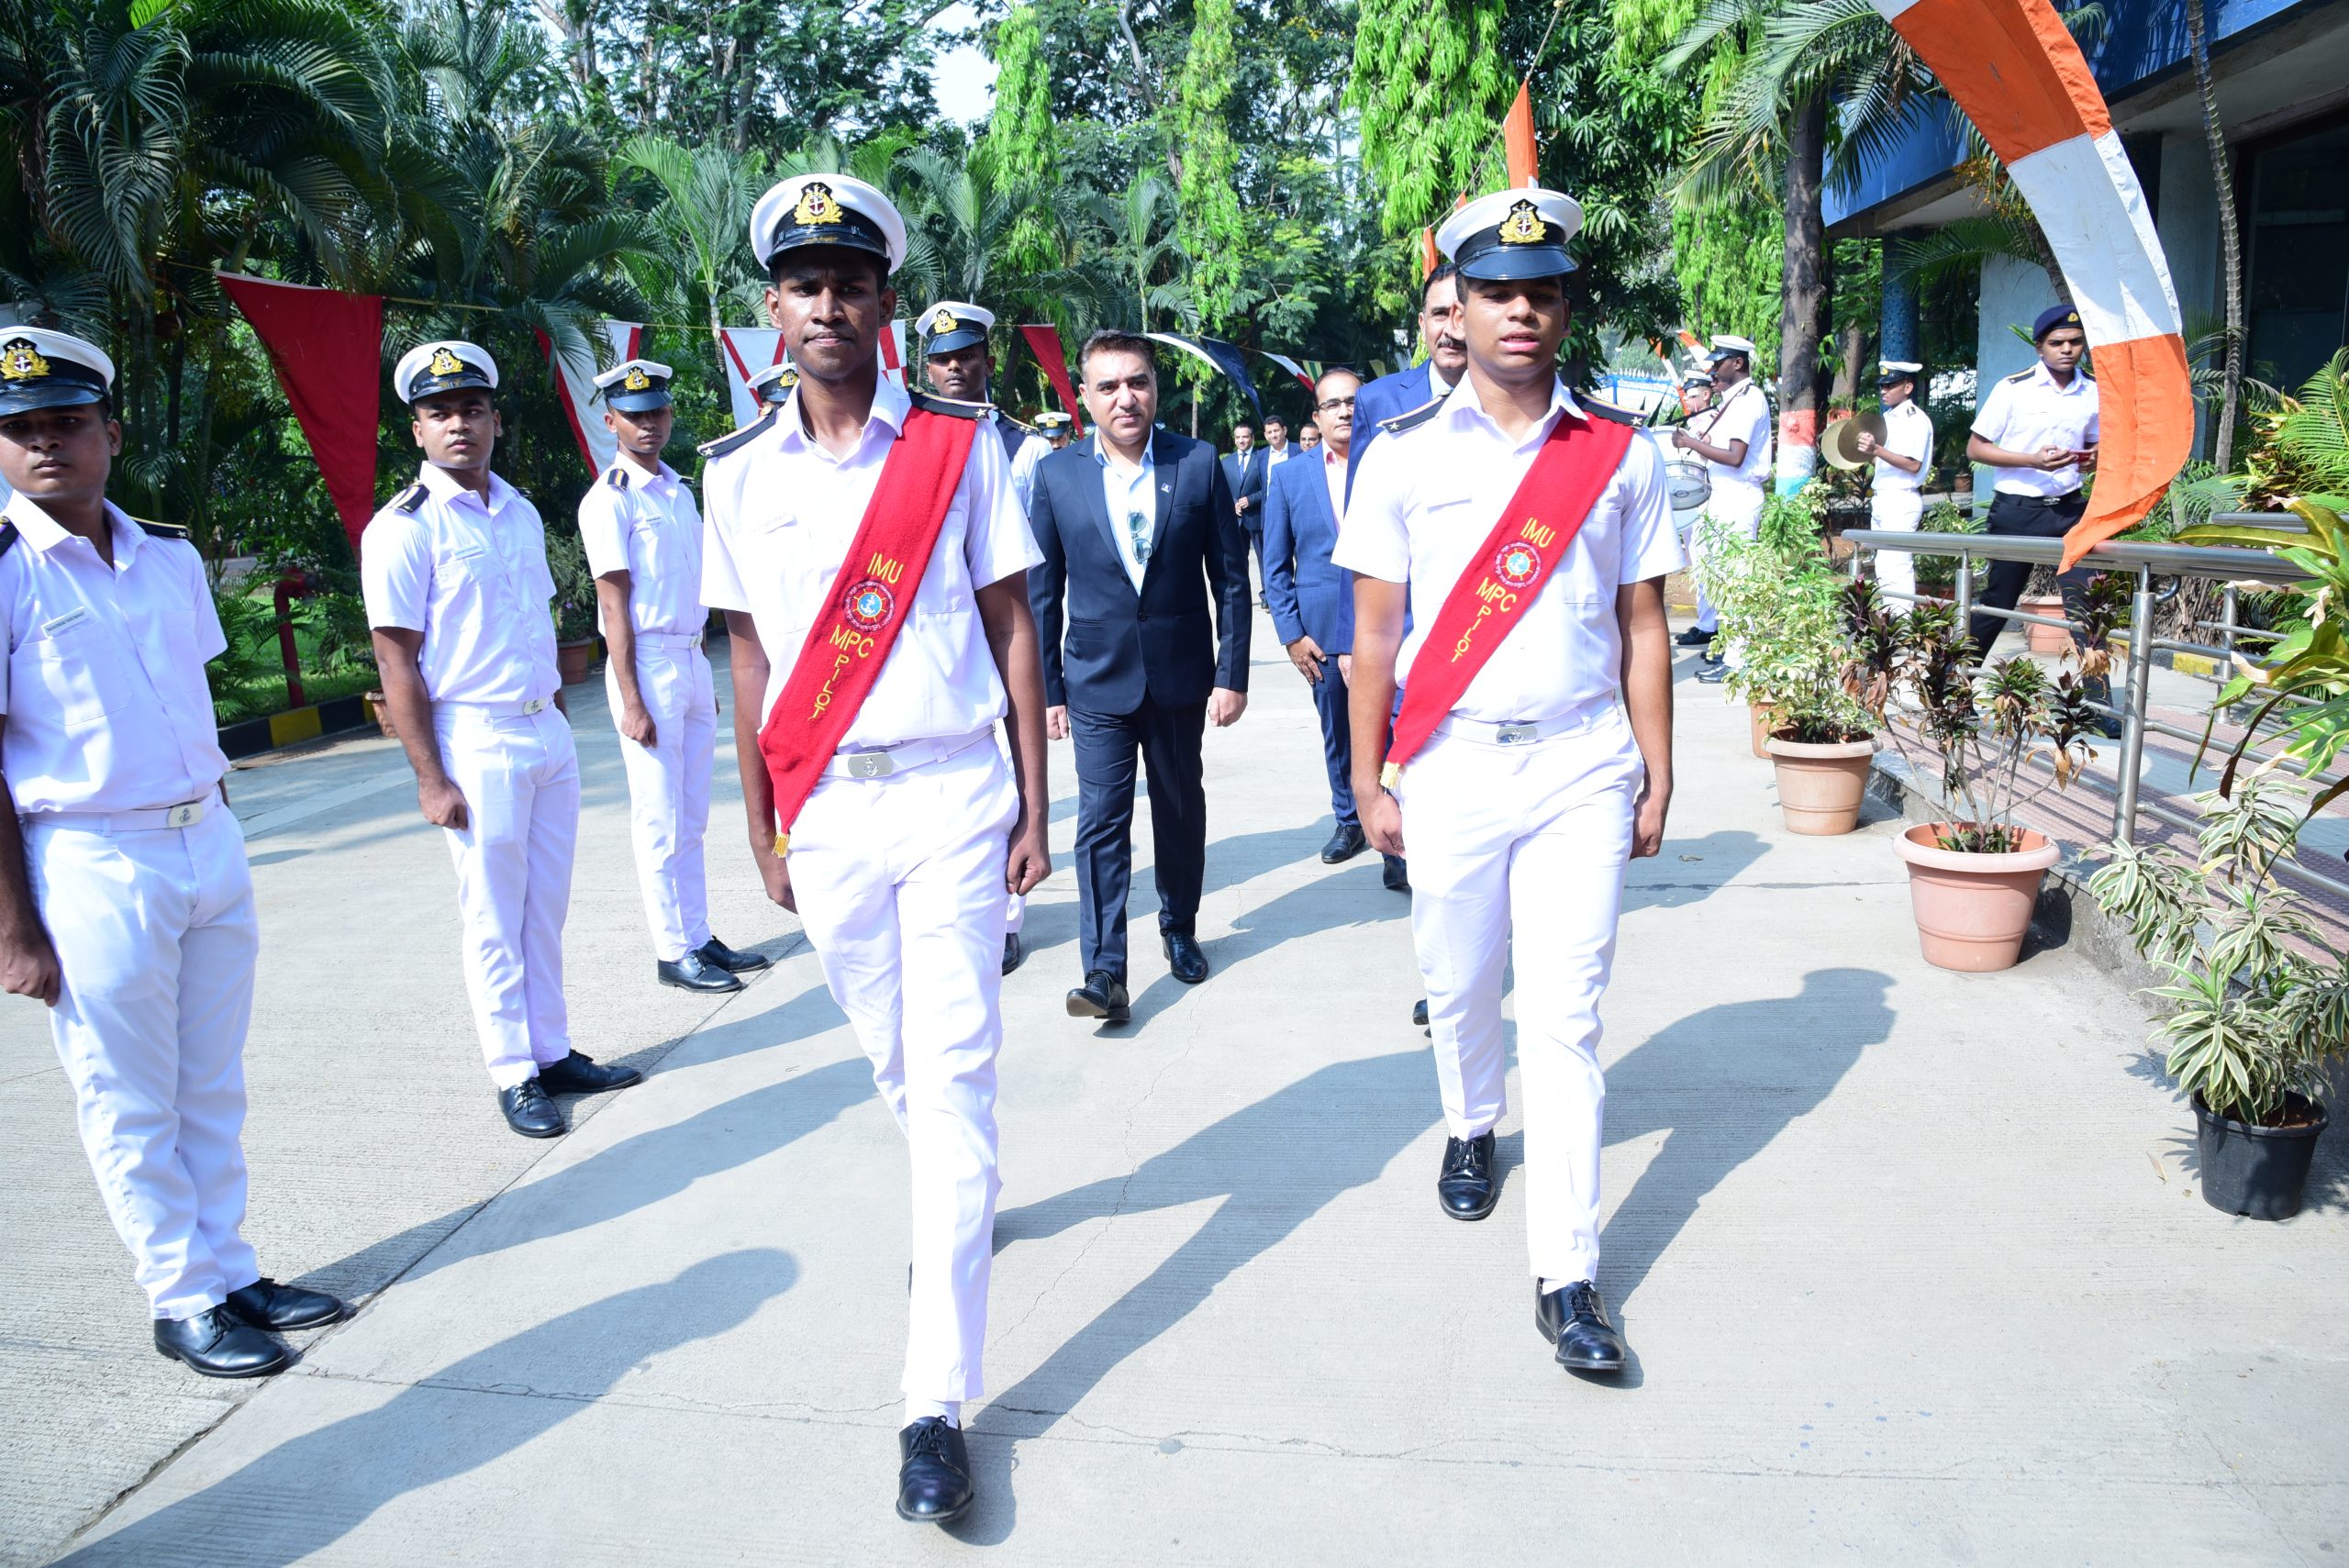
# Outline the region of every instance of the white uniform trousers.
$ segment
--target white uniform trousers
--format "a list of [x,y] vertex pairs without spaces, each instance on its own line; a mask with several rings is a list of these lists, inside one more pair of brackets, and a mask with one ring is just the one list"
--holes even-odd
[[[717,716],[711,669],[697,639],[639,633],[634,661],[640,695],[654,727],[654,744],[649,748],[622,737],[620,749],[630,795],[631,841],[657,959],[674,963],[710,940],[704,842],[708,817]],[[606,682],[615,723],[622,710],[617,678],[607,662]]]
[[[1705,553],[1704,539],[1709,522],[1713,526],[1727,523],[1749,539],[1757,536],[1766,492],[1760,486],[1723,482],[1717,477],[1713,480],[1705,519],[1700,519],[1688,542],[1692,556],[1700,560]],[[1718,628],[1718,611],[1699,586],[1698,592],[1697,628],[1710,633]]]
[[912,1293],[902,1391],[913,1399],[959,1403],[980,1396],[996,1193],[996,1057],[1003,1035],[999,1007],[1008,840],[1019,802],[1009,768],[995,746],[980,741],[952,757],[876,780],[826,776],[794,823],[787,862],[799,913],[833,997],[848,1017],[873,1064],[875,1084],[907,1137],[910,1160]]
[[[1871,526],[1877,529],[1911,532],[1918,530],[1922,514],[1921,494],[1915,490],[1877,490],[1871,499]],[[1876,579],[1880,591],[1913,595],[1915,591],[1915,558],[1909,551],[1887,550],[1873,552]],[[1904,614],[1909,606],[1903,601],[1887,600],[1882,607],[1895,615]]]
[[562,931],[569,900],[581,795],[577,758],[568,720],[551,703],[537,714],[509,714],[489,706],[443,703],[434,705],[435,728],[444,769],[467,803],[468,827],[445,831],[457,874],[464,970],[486,1064],[495,1084],[503,1090],[534,1077],[540,1065],[562,1061],[571,1051],[562,975]]
[[114,831],[28,819],[25,846],[33,895],[63,972],[61,1001],[49,1016],[57,1051],[75,1094],[80,1133],[107,1211],[135,1261],[136,1276],[158,1318],[184,1318],[216,1306],[259,1276],[254,1251],[239,1235],[247,1203],[247,1171],[239,1137],[247,1110],[241,1059],[250,1015],[259,934],[250,875],[239,824],[217,797],[195,825]]
[[1502,993],[1514,929],[1518,1054],[1525,1099],[1524,1170],[1532,1271],[1536,1278],[1566,1282],[1597,1277],[1604,1077],[1598,1058],[1600,999],[1609,978],[1642,761],[1621,707],[1609,704],[1580,728],[1537,741],[1503,746],[1439,732],[1405,769],[1397,794],[1411,872],[1413,935],[1421,970],[1442,1103],[1451,1135],[1467,1140],[1491,1129],[1506,1109]]

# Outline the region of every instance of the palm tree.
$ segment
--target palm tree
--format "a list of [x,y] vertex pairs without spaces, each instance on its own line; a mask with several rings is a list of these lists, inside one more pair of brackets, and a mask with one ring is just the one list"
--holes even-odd
[[1139,172],[1119,196],[1097,198],[1089,205],[1098,229],[1093,244],[1137,312],[1133,322],[1139,330],[1151,329],[1153,311],[1174,317],[1174,325],[1188,330],[1197,329],[1197,310],[1187,287],[1181,280],[1189,260],[1175,238],[1175,197],[1171,184],[1159,174]]
[[659,259],[636,261],[629,269],[637,286],[663,314],[707,321],[714,340],[727,319],[751,319],[762,295],[744,239],[748,217],[768,178],[763,156],[755,152],[741,155],[715,143],[691,149],[662,137],[641,133],[623,145],[611,163],[610,177],[616,195],[630,175],[647,178],[659,195],[651,211],[662,245]]

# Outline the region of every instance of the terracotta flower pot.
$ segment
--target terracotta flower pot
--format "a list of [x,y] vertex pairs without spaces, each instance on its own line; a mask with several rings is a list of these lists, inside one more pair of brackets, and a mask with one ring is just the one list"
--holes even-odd
[[[2067,629],[2023,622],[2022,628],[2027,633],[2027,650],[2032,654],[2060,654],[2073,646],[2071,636]],[[2065,612],[2064,602],[2060,595],[2023,599],[2016,606],[2023,612],[2055,617],[2061,617]]]
[[557,647],[559,675],[563,685],[576,684],[585,680],[594,662],[596,650],[596,639],[592,638],[559,642]]
[[1776,726],[1776,716],[1771,708],[1760,703],[1750,703],[1749,707],[1751,722],[1751,752],[1755,758],[1766,760],[1770,757],[1768,743],[1772,731]]
[[1774,763],[1784,819],[1789,832],[1824,837],[1849,833],[1856,828],[1876,743],[1873,738],[1836,743],[1806,743],[1774,736],[1765,742]]
[[2000,853],[1973,853],[1940,849],[1934,840],[1951,823],[1913,826],[1893,841],[1893,849],[1909,867],[1913,909],[1924,958],[1936,966],[1959,972],[1995,972],[2015,965],[2045,871],[2058,860],[2059,848],[2042,834],[2024,828],[2021,850]]

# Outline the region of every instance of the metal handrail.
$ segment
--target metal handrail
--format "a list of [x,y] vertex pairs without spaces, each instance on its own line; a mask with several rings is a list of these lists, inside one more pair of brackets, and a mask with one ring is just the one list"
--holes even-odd
[[[2151,716],[2148,700],[2154,653],[2158,646],[2205,653],[2227,664],[2235,654],[2235,639],[2253,630],[2236,626],[2238,584],[2292,585],[2310,579],[2305,569],[2262,550],[2155,542],[2106,541],[2089,547],[2081,564],[2099,570],[2128,573],[2135,577],[2125,680],[2108,710],[2123,725],[2113,822],[2115,840],[2133,843],[2139,814],[2190,830],[2194,820],[2173,808],[2140,799],[2145,737],[2150,732],[2197,743],[2202,739]],[[1857,577],[1865,550],[1879,550],[1957,557],[1959,564],[1951,601],[1961,622],[1976,614],[2080,632],[2080,624],[2070,618],[1973,605],[1973,562],[1977,559],[2056,565],[2065,546],[2061,538],[1854,528],[1840,535],[1855,547],[1852,571]],[[2155,578],[2210,578],[2226,584],[2221,645],[2192,644],[2150,635],[2156,599]],[[2277,872],[2349,900],[2349,885],[2291,860],[2278,864]],[[2266,514],[2223,514],[2214,520],[2250,523],[2288,532],[2300,519]],[[2273,754],[2258,749],[2256,733],[2246,738],[2246,752],[2254,760],[2268,761]],[[2321,773],[2310,782],[2321,790],[2339,781]],[[1920,595],[1887,593],[1887,597],[1917,601]]]

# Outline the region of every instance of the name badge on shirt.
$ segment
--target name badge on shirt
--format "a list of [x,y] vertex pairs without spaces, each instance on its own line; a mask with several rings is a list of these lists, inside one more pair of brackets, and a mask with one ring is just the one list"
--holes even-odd
[[485,547],[478,541],[471,541],[454,548],[449,553],[448,559],[452,562],[473,559],[484,553]]
[[90,619],[91,613],[85,605],[42,622],[41,631],[44,637],[52,637],[83,624]]

